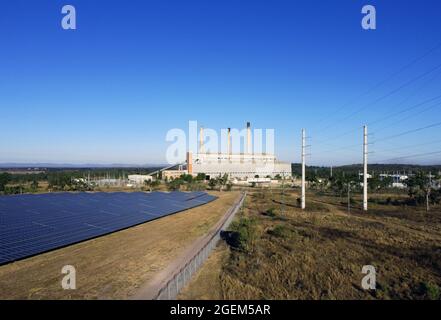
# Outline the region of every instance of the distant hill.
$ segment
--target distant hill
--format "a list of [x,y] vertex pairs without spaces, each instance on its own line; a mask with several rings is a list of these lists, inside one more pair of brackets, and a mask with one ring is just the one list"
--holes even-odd
[[142,168],[163,167],[167,165],[163,164],[140,164],[142,165],[134,164],[117,164],[119,163],[113,164],[80,164],[58,163],[0,163],[0,168],[6,169],[7,168],[56,168],[62,169],[63,168],[67,168],[71,169],[76,168]]
[[[394,172],[407,173],[418,171],[432,172],[435,173],[441,171],[441,165],[425,165],[403,164],[368,164],[368,173],[380,173],[385,172],[390,173]],[[353,164],[351,165],[337,166],[332,168],[334,174],[341,172],[352,174],[356,174],[362,170],[362,164]],[[311,172],[312,171],[320,176],[329,176],[331,167],[319,166],[307,166],[307,171]],[[292,168],[294,175],[301,175],[301,163],[293,163]]]

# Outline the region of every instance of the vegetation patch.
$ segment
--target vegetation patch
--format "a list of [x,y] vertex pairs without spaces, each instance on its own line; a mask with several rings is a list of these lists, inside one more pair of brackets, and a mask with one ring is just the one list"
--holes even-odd
[[[326,192],[307,194],[307,210],[301,210],[292,201],[298,198],[298,192],[290,191],[290,196],[269,190],[265,195],[260,189],[258,197],[248,197],[244,211],[233,224],[241,247],[247,250],[230,250],[215,280],[219,282],[218,291],[212,296],[224,299],[440,299],[441,269],[441,207],[435,204],[428,213],[424,207],[410,206],[404,209],[380,201],[389,197],[392,201],[400,201],[408,197],[405,193],[372,194],[373,198],[379,199],[378,203],[371,203],[369,212],[364,212],[358,207],[351,208],[351,212],[347,212],[347,205],[340,205],[341,198]],[[376,268],[377,290],[364,290],[361,285],[363,277],[362,267],[369,264]],[[277,218],[272,218],[268,213],[268,207],[277,210]],[[354,195],[357,205],[361,204],[359,196]]]
[[268,230],[268,234],[280,238],[288,238],[290,234],[290,230],[287,226],[283,225],[278,225],[272,229]]
[[235,243],[235,247],[242,250],[247,252],[252,250],[253,245],[256,237],[256,223],[255,219],[247,218],[242,216],[238,221],[234,221],[231,225],[231,231],[234,232],[233,239],[237,239],[232,243]]

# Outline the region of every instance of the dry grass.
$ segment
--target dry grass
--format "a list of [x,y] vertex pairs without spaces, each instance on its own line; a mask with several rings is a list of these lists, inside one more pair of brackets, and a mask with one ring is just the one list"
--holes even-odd
[[[233,249],[228,252],[224,249],[228,258],[224,260],[219,272],[210,272],[210,280],[205,277],[200,282],[197,277],[185,291],[184,297],[221,299],[423,299],[436,298],[441,282],[441,208],[435,208],[428,214],[421,208],[372,204],[369,213],[364,213],[354,207],[349,215],[340,199],[332,197],[310,196],[307,211],[303,212],[297,208],[296,202],[297,194],[291,194],[282,198],[279,194],[269,193],[263,194],[259,193],[249,196],[244,216],[255,221],[254,240],[249,251]],[[361,281],[364,276],[361,272],[363,265],[374,265],[377,271],[377,291],[368,291],[361,289]],[[201,290],[203,282],[216,283],[207,291]],[[274,215],[262,214],[270,208],[274,208]],[[204,266],[200,274],[207,273]]]
[[220,294],[222,288],[220,287],[219,275],[222,270],[222,265],[227,262],[229,254],[229,247],[224,243],[215,248],[204,264],[204,267],[200,269],[200,271],[195,274],[188,286],[182,290],[177,299],[188,300],[198,300],[215,299],[217,300],[223,298]]
[[[0,267],[0,299],[123,299],[133,295],[137,288],[148,281],[181,253],[196,239],[201,236],[222,217],[238,196],[236,192],[225,193],[216,193],[219,199],[206,205],[95,239],[50,252]],[[77,272],[77,290],[66,290],[61,289],[61,268],[65,265],[73,265]]]

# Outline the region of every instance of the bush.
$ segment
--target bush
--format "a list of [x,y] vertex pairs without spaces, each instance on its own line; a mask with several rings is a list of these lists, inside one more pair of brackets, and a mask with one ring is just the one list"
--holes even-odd
[[236,247],[245,251],[251,251],[254,242],[256,230],[255,226],[255,222],[253,219],[245,218],[240,218],[240,221],[234,221],[231,226],[231,230],[235,232]]
[[431,282],[427,283],[425,282],[421,284],[422,290],[422,291],[426,298],[430,300],[437,300],[441,299],[441,291],[439,286]]
[[206,189],[204,183],[198,182],[192,182],[187,185],[187,191],[204,191]]
[[10,183],[11,178],[10,174],[6,173],[1,173],[0,176],[0,191],[5,191],[5,186],[6,186],[9,181]]
[[214,190],[215,186],[216,188],[217,183],[218,182],[214,179],[210,179],[208,185],[211,190]]
[[4,190],[4,194],[7,195],[19,194],[23,193],[23,187],[21,186],[5,186]]
[[175,191],[180,190],[181,186],[183,183],[183,181],[179,179],[175,179],[167,183],[167,189],[170,191]]

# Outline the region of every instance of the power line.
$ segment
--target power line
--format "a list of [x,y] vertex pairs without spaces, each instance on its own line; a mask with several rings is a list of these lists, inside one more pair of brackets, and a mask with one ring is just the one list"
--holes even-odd
[[[377,103],[394,94],[412,83],[418,80],[436,70],[440,68],[441,68],[441,64],[440,64],[432,68],[416,77],[411,79],[410,80],[384,95],[378,98],[372,102],[365,104],[363,107],[359,108],[341,120],[341,121],[345,121],[351,118],[357,114],[361,112],[367,108]],[[338,124],[335,122],[322,129],[323,130],[324,130],[328,129]],[[337,123],[341,123],[340,121]]]
[[413,158],[418,157],[432,155],[441,154],[441,150],[439,151],[424,153],[416,154],[405,156],[399,157],[383,160],[376,160],[379,162],[386,162],[398,160],[409,158]]
[[421,143],[410,145],[402,146],[394,148],[375,150],[378,152],[382,152],[382,153],[400,150],[403,150],[403,148],[412,148],[417,147],[426,146],[434,144],[439,143],[441,142],[441,138],[437,140],[425,143]]
[[[398,115],[409,111],[427,103],[437,99],[441,98],[441,94],[437,96],[429,99],[422,102],[399,111],[395,111],[391,112],[384,116],[374,121],[367,123],[368,126],[371,126],[389,119]],[[436,74],[435,76],[431,78],[422,85],[415,90],[399,103],[395,107],[395,108],[400,106],[421,90],[430,83],[434,81],[440,74]],[[346,136],[358,130],[359,130],[359,125],[350,130],[331,138],[327,138],[323,140],[320,140],[316,143],[320,144],[324,142],[336,139],[342,137]]]
[[373,143],[377,143],[378,142],[392,139],[405,135],[431,128],[436,127],[441,125],[441,122],[439,122],[426,126],[410,130],[397,134],[385,137],[385,138],[375,140]]
[[422,55],[412,60],[406,64],[397,71],[393,73],[385,79],[379,82],[353,99],[346,103],[340,107],[335,111],[331,113],[327,116],[317,121],[317,123],[321,123],[325,120],[338,113],[357,100],[373,91],[404,71],[419,61],[422,60],[440,47],[441,47],[441,41],[439,43],[427,51]]
[[[390,140],[395,138],[413,133],[425,130],[431,128],[439,126],[441,126],[441,122],[438,122],[433,124],[418,128],[417,128],[403,132],[383,138],[375,140],[370,144],[374,144],[379,142]],[[359,145],[360,144],[356,144],[352,145],[335,148],[330,150],[326,150],[321,152],[320,151],[317,153],[328,153],[347,149],[351,150],[357,147],[358,149]]]
[[428,103],[441,98],[441,95],[439,95],[432,98],[426,100],[399,111],[390,113],[384,117],[380,118],[379,119],[369,123],[372,125],[385,121],[383,120],[387,120],[397,115],[399,115],[417,108]]
[[419,112],[409,115],[399,120],[394,122],[393,125],[384,126],[376,130],[375,133],[379,133],[378,132],[386,129],[397,125],[408,119],[413,118],[436,107],[441,105],[441,102],[434,105],[430,106],[429,107],[419,111]]
[[360,148],[360,146],[359,144],[356,144],[347,146],[339,147],[333,149],[321,151],[322,152],[318,151],[317,153],[328,153],[343,150],[349,150],[354,151],[356,147],[357,148]]
[[[427,103],[441,98],[441,95],[437,95],[439,96],[434,97],[412,106],[402,110],[398,112],[394,112],[390,113],[384,117],[380,118],[377,120],[368,123],[367,125],[371,126],[375,124],[379,123],[394,117],[398,115],[412,110]],[[359,126],[356,127],[339,135],[329,138],[322,140],[317,141],[318,144],[324,144],[322,143],[328,141],[332,140],[346,136],[358,130],[359,130]],[[421,113],[426,111],[435,107],[440,104],[437,104],[423,110]],[[376,130],[375,132],[379,131],[380,130]],[[415,114],[418,115],[419,113]]]

